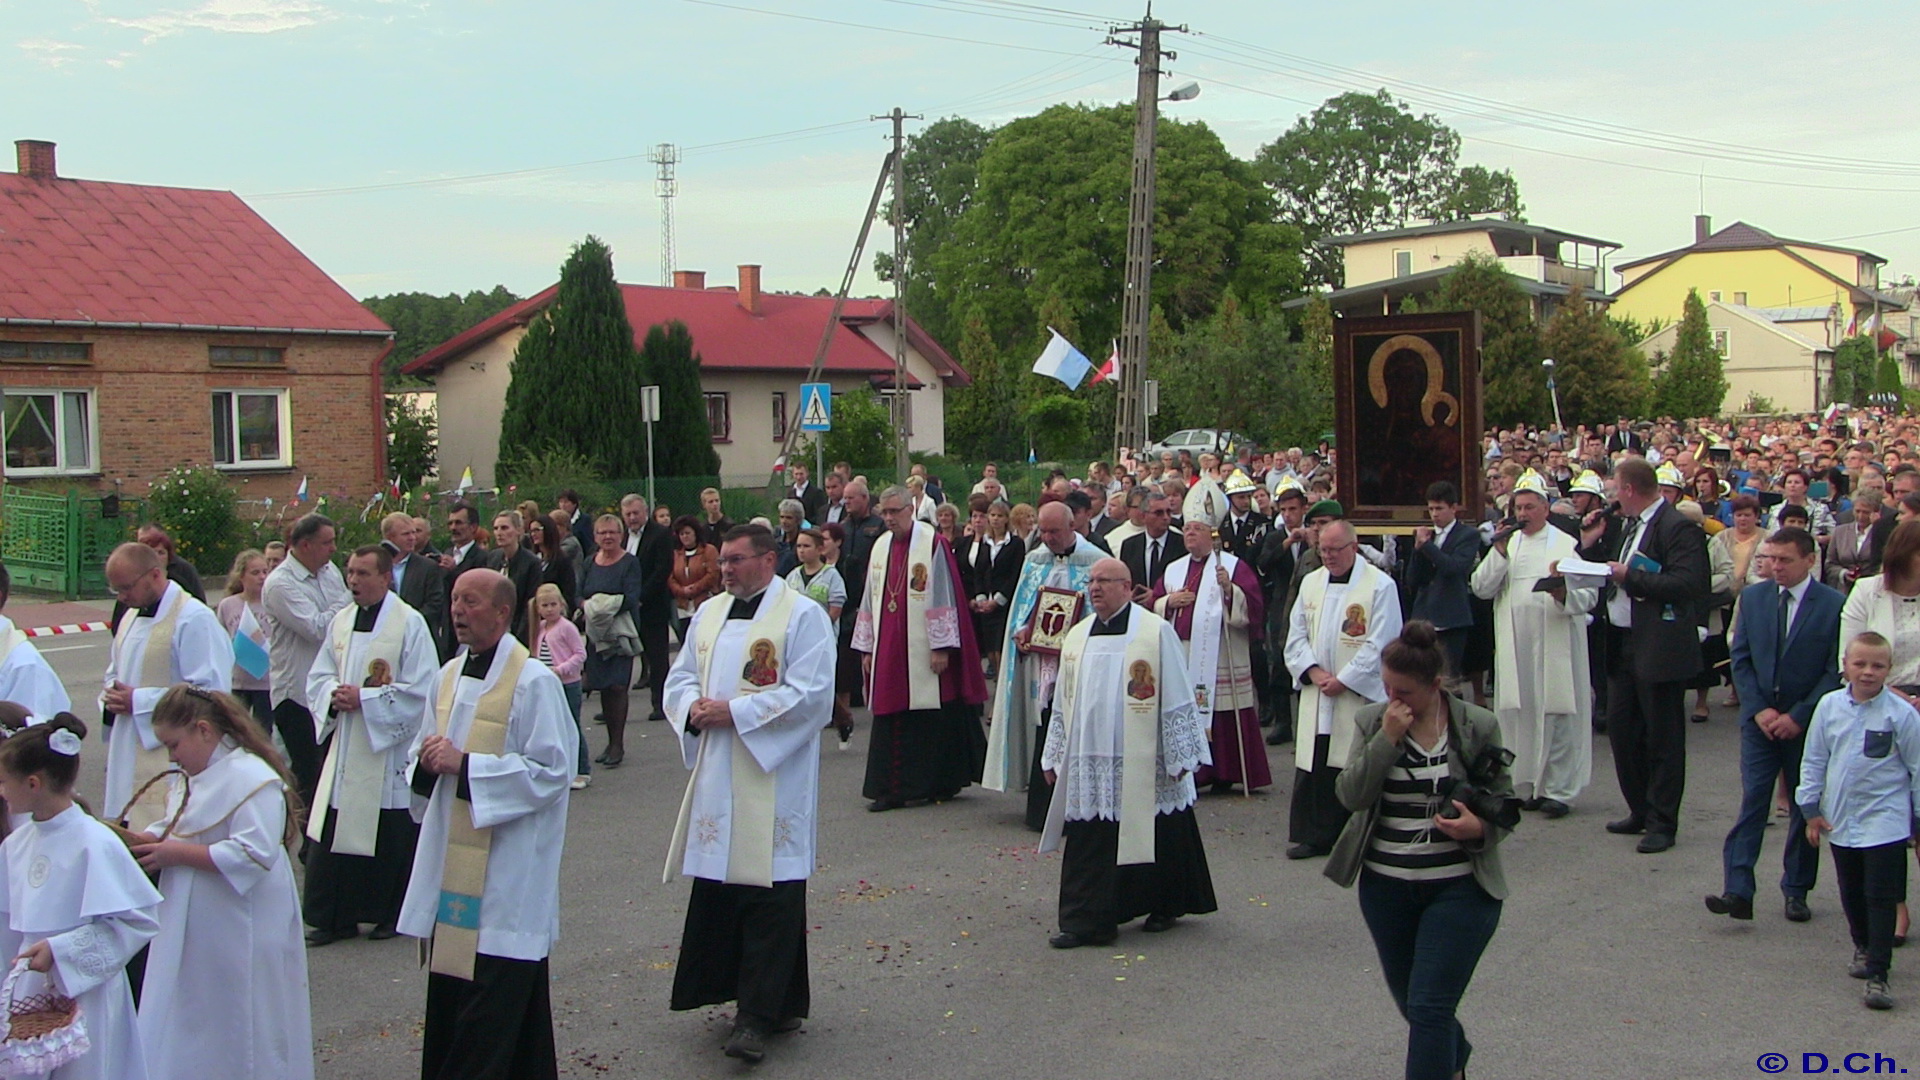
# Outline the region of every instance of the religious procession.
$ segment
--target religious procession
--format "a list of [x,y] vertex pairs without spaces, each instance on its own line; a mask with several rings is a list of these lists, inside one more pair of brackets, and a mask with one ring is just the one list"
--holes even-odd
[[[283,551],[244,551],[216,608],[158,526],[112,552],[104,571],[119,604],[96,717],[10,621],[0,679],[0,790],[7,802],[5,947],[64,1011],[0,1053],[9,1076],[316,1076],[308,956],[353,938],[414,940],[425,972],[418,1070],[424,1078],[561,1076],[553,1005],[563,857],[637,869],[649,848],[664,852],[661,882],[691,881],[665,1010],[732,1009],[721,1051],[746,1064],[777,1056],[814,1018],[809,881],[832,846],[821,808],[855,793],[822,788],[823,747],[866,742],[861,797],[869,814],[943,814],[989,802],[1009,843],[1055,857],[1051,950],[1114,950],[1133,931],[1202,951],[1223,908],[1196,807],[1259,800],[1292,861],[1352,890],[1404,1031],[1406,1076],[1461,1076],[1474,1049],[1458,1014],[1510,893],[1501,842],[1550,828],[1578,847],[1621,842],[1638,855],[1697,858],[1721,837],[1685,797],[1689,729],[1733,706],[1739,783],[1704,918],[1756,920],[1757,868],[1769,828],[1782,842],[1781,917],[1804,924],[1827,845],[1863,1003],[1893,1009],[1892,959],[1910,932],[1904,886],[1920,772],[1920,641],[1901,604],[1920,595],[1920,423],[1862,411],[1760,423],[1630,423],[1575,430],[1492,430],[1466,456],[1485,483],[1471,502],[1447,479],[1426,487],[1425,523],[1395,532],[1354,519],[1343,502],[1341,449],[1127,456],[1047,479],[1034,504],[1012,503],[989,465],[959,510],[923,474],[878,492],[837,466],[819,488],[802,468],[779,493],[780,521],[726,522],[713,506],[666,529],[637,494],[597,519],[569,498],[553,513],[501,511],[480,548],[473,508],[456,503],[452,545],[439,552],[405,513],[381,521],[385,540],[336,558],[336,524],[316,512],[289,527]],[[625,763],[628,694],[652,713],[686,782],[672,822],[643,823],[617,853],[568,852],[568,818],[594,774]],[[1602,821],[1588,813],[1596,744],[1610,751],[1623,817]],[[592,540],[579,564],[556,545],[521,546],[526,534]],[[80,795],[81,759],[105,755],[102,794]]]

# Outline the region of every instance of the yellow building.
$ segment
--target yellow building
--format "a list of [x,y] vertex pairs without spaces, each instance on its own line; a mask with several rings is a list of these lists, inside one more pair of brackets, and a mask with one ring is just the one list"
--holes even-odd
[[1689,246],[1616,266],[1620,280],[1612,310],[1613,315],[1666,324],[1679,321],[1688,290],[1698,290],[1701,300],[1758,309],[1839,307],[1842,327],[1867,324],[1869,317],[1907,307],[1903,301],[1880,290],[1879,274],[1886,260],[1866,251],[1826,244],[1784,239],[1742,222],[1711,232],[1709,218],[1696,217],[1695,242]]

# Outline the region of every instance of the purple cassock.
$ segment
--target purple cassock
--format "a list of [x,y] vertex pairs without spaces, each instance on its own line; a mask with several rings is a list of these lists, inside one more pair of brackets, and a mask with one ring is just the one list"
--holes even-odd
[[[1252,680],[1250,645],[1264,640],[1265,602],[1258,580],[1250,564],[1241,558],[1229,575],[1241,597],[1226,596],[1229,630],[1221,636],[1212,706],[1210,746],[1214,764],[1200,767],[1195,774],[1196,786],[1242,783],[1250,790],[1271,786],[1272,778],[1258,717],[1257,699]],[[1153,596],[1157,611],[1164,607],[1158,602],[1171,591],[1198,592],[1205,560],[1188,557],[1184,582],[1179,589],[1168,590],[1166,578],[1154,583]],[[1196,604],[1164,612],[1182,641],[1191,641]]]

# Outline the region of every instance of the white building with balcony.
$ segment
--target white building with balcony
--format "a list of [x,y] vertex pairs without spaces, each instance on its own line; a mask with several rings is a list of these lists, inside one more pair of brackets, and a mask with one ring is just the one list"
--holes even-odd
[[[1342,248],[1345,270],[1344,287],[1325,295],[1333,310],[1340,315],[1395,314],[1405,299],[1437,289],[1447,275],[1468,253],[1496,257],[1532,300],[1536,318],[1545,322],[1574,285],[1581,287],[1589,300],[1608,304],[1612,298],[1598,283],[1605,281],[1606,259],[1620,244],[1490,215],[1477,215],[1462,220],[1414,225],[1403,228],[1322,238],[1321,244]],[[1302,299],[1288,302],[1290,307],[1305,304]]]

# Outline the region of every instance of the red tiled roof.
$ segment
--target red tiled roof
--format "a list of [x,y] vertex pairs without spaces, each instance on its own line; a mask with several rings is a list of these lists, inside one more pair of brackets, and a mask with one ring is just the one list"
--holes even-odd
[[[747,312],[739,303],[738,291],[730,288],[698,289],[622,284],[623,302],[639,348],[650,327],[677,319],[687,325],[704,368],[743,371],[790,371],[804,375],[810,368],[833,298],[762,293],[757,314]],[[842,329],[834,335],[824,366],[826,374],[892,378],[893,356],[857,330],[859,326],[892,320],[891,301],[848,299],[842,311]],[[433,374],[444,365],[515,326],[522,326],[552,302],[557,285],[503,311],[419,356],[404,368],[408,374]],[[970,375],[909,318],[908,342],[933,364],[946,385],[969,385]]]
[[40,179],[0,172],[0,320],[317,331],[386,334],[391,330],[232,192],[68,179]]

